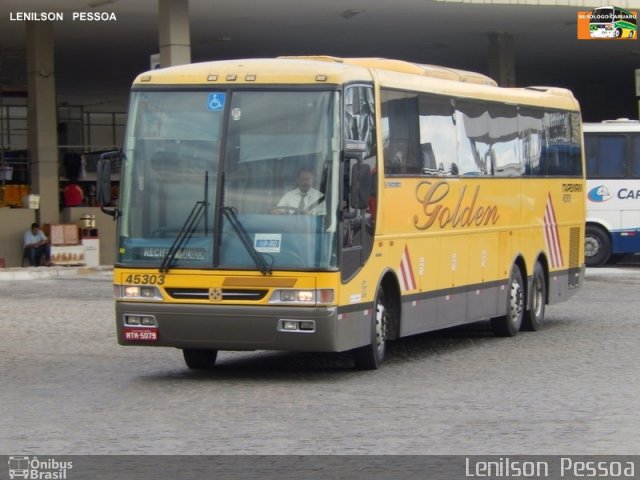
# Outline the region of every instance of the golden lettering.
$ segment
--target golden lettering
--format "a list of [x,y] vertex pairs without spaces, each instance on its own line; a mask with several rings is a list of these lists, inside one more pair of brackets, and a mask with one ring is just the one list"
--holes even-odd
[[[445,182],[439,182],[433,185],[432,186],[431,181],[426,181],[419,183],[416,189],[416,196],[419,202],[422,204],[424,213],[427,219],[425,223],[421,225],[418,225],[419,219],[417,215],[414,215],[414,224],[417,229],[422,230],[428,229],[436,220],[440,211],[441,207],[438,203],[446,197],[449,191],[449,185]],[[423,190],[425,190],[424,186],[429,188],[422,194]],[[441,189],[441,193],[437,191]]]
[[495,225],[499,219],[498,207],[494,205],[484,206],[476,206],[481,186],[476,186],[473,193],[467,194],[467,186],[462,187],[452,210],[442,203],[451,191],[448,183],[444,181],[433,183],[429,181],[424,181],[419,183],[416,189],[416,198],[421,205],[424,216],[423,220],[416,214],[413,218],[415,229],[426,230],[435,224],[441,228],[452,227],[452,228],[488,225]]

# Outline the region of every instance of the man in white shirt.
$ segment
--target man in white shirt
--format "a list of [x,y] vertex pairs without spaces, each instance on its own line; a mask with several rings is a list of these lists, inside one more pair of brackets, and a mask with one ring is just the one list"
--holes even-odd
[[313,182],[313,172],[308,168],[303,168],[298,171],[297,178],[297,188],[293,190],[286,192],[277,205],[275,209],[276,213],[303,214],[324,215],[326,212],[323,194],[311,186]]
[[30,266],[38,266],[38,261],[41,256],[45,256],[46,265],[50,267],[50,248],[48,239],[37,223],[33,223],[30,229],[26,231],[23,238],[24,252],[24,256],[28,258]]

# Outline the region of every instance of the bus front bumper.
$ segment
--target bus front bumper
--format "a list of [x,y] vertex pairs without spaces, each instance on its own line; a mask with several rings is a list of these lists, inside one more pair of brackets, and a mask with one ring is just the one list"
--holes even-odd
[[[116,325],[119,345],[167,346],[181,348],[228,350],[272,350],[330,352],[344,351],[367,344],[370,340],[370,322],[358,321],[356,316],[346,316],[339,318],[336,307],[297,307],[198,305],[128,302],[117,301],[116,306]],[[131,325],[132,316],[135,322],[142,321],[141,325]]]

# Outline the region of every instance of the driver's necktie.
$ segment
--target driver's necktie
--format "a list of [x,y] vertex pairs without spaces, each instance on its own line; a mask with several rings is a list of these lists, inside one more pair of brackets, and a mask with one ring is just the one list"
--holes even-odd
[[308,193],[302,192],[300,194],[301,198],[297,209],[301,211],[304,210],[305,204],[305,198],[307,194]]

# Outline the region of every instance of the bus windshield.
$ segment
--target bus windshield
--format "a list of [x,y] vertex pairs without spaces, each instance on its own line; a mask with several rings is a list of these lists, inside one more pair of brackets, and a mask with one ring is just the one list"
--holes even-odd
[[339,95],[334,91],[253,90],[231,91],[161,91],[133,91],[131,103],[121,186],[118,263],[129,266],[173,268],[272,270],[334,269],[337,264],[336,248],[339,151]]
[[593,24],[608,24],[606,23],[612,24],[614,21],[614,9],[610,7],[604,7],[602,8],[594,9],[590,18],[590,23]]

